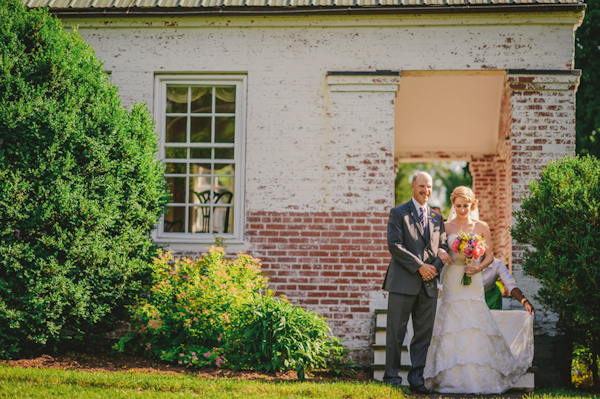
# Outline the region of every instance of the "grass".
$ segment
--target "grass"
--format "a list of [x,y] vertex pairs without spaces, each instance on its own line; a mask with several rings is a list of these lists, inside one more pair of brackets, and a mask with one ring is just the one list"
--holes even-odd
[[[203,379],[188,375],[175,375],[122,372],[110,373],[10,367],[0,367],[0,398],[20,399],[61,397],[66,398],[100,398],[104,399],[125,398],[198,398],[206,399],[220,398],[341,398],[345,399],[356,398],[383,399],[404,398],[409,396],[406,389],[399,390],[376,382],[364,383],[340,382],[317,383],[248,381],[223,378],[213,379]],[[546,390],[527,395],[527,399],[599,398],[597,395],[583,394],[565,390]]]

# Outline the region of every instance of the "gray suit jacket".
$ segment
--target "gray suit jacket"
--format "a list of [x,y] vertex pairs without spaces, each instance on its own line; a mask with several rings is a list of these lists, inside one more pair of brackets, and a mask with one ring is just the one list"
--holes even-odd
[[[437,282],[444,263],[436,256],[439,248],[448,251],[443,218],[439,213],[429,210],[428,215],[428,232],[424,231],[419,219],[419,212],[415,207],[411,199],[408,202],[393,208],[390,212],[387,235],[389,250],[392,256],[383,284],[383,289],[390,292],[411,295],[417,295],[421,288],[421,284],[425,284],[425,289],[430,297],[437,296]],[[424,263],[433,264],[438,270],[438,278],[424,282],[418,270]]]

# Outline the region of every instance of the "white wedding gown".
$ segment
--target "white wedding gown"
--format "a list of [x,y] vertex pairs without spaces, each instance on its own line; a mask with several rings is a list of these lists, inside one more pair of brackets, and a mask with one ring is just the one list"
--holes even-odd
[[[451,253],[453,264],[444,267],[442,274],[443,288],[436,315],[431,343],[428,352],[424,374],[426,387],[438,392],[445,393],[498,394],[510,389],[527,370],[533,358],[533,318],[527,311],[494,311],[496,318],[486,305],[481,273],[473,274],[471,284],[466,286],[460,284],[464,273],[464,255]],[[448,237],[448,245],[450,249],[457,236],[453,234]],[[502,330],[497,326],[496,319],[502,326]]]

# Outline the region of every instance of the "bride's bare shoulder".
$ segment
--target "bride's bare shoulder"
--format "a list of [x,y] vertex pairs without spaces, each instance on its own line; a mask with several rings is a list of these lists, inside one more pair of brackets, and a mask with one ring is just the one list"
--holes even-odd
[[454,233],[455,233],[458,231],[457,224],[453,221],[445,221],[444,224],[445,230],[447,235]]
[[481,220],[474,220],[475,224],[475,229],[476,233],[480,234],[484,231],[489,231],[489,225],[485,222]]

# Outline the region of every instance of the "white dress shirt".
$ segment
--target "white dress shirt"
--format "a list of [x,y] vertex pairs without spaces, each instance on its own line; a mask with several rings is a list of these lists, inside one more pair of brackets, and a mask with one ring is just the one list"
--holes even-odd
[[518,288],[515,279],[513,278],[505,264],[498,258],[494,258],[494,261],[487,267],[482,271],[482,277],[484,286],[484,290],[487,291],[493,288],[499,276],[505,287],[510,294],[514,288]]
[[428,209],[427,205],[421,205],[413,196],[412,198],[413,204],[414,204],[417,210],[419,218],[420,218],[421,214],[421,207],[424,207],[425,209],[424,215],[425,225],[425,229],[428,225]]

